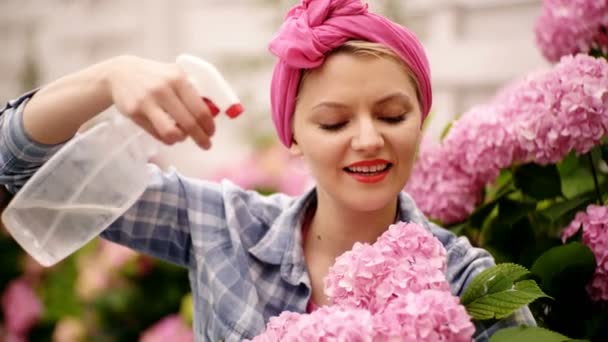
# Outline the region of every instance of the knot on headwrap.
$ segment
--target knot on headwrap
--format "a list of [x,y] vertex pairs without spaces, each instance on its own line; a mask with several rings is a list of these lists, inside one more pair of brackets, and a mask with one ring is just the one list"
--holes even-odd
[[367,5],[358,0],[304,0],[301,4],[294,7],[287,13],[285,20],[276,36],[270,44],[270,51],[292,68],[313,68],[322,64],[326,53],[332,49],[344,43],[348,38],[338,30],[331,29],[331,20],[335,18],[361,15],[367,12]]
[[408,65],[417,81],[421,100],[421,107],[423,118],[428,114],[431,106],[431,89],[429,64],[422,46],[413,33],[401,26],[381,16],[368,12],[368,6],[360,0],[303,0],[301,4],[294,6],[287,14],[283,24],[269,45],[269,50],[279,58],[275,66],[271,86],[271,101],[272,117],[281,142],[289,147],[292,141],[291,119],[295,108],[295,101],[302,69],[311,69],[319,66],[324,62],[326,54],[349,40],[355,39],[378,43],[390,48]]

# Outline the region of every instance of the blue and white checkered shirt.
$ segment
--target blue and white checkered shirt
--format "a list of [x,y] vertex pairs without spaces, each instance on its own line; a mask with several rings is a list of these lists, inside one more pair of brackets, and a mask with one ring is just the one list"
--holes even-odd
[[[311,288],[301,244],[301,227],[303,215],[308,205],[314,201],[316,194],[314,189],[302,196],[294,198],[279,194],[266,197],[252,191],[246,191],[226,182],[219,184],[184,177],[175,172],[164,173],[154,166],[150,166],[155,176],[141,198],[120,218],[102,233],[103,237],[136,250],[188,268],[195,308],[194,330],[197,341],[237,341],[251,338],[263,331],[269,318],[285,311],[305,312],[311,295]],[[9,103],[0,119],[0,182],[13,192],[17,191],[24,183],[60,146],[47,146],[32,141],[24,132],[21,117],[23,107],[32,93]],[[472,247],[466,238],[457,236],[429,222],[416,207],[412,199],[405,192],[399,196],[400,220],[419,223],[431,230],[447,249],[447,278],[454,294],[460,295],[474,276],[484,269],[494,264],[492,257],[484,250]],[[528,309],[524,308],[512,316],[489,326],[477,322],[476,341],[486,341],[497,329],[517,325],[534,325],[535,321]]]

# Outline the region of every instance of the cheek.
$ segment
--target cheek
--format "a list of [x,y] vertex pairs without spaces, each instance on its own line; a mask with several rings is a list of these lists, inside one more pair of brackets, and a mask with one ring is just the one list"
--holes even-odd
[[407,135],[403,135],[396,140],[396,146],[398,146],[400,159],[410,167],[413,162],[415,158],[416,153],[420,134],[418,133],[411,133]]

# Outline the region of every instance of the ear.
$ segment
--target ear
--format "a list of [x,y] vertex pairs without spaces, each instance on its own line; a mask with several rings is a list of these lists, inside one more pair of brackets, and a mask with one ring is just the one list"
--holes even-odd
[[296,156],[302,156],[302,152],[295,138],[293,138],[292,141],[290,148],[289,146],[289,151],[291,155]]

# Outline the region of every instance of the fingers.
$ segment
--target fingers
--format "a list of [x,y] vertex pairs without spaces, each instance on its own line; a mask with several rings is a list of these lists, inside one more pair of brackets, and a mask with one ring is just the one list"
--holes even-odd
[[180,129],[194,140],[196,144],[205,149],[211,148],[210,136],[198,122],[197,117],[198,113],[193,113],[188,110],[177,94],[172,89],[169,94],[160,98],[160,105],[162,109],[172,117],[175,122]]
[[213,114],[191,84],[186,80],[180,80],[175,84],[175,88],[178,95],[187,109],[197,122],[203,129],[210,138],[215,132],[215,124],[213,118]]
[[[160,107],[156,105],[150,105],[145,110],[146,116],[154,131],[156,138],[169,145],[185,140],[186,134],[166,112]],[[145,118],[140,118],[135,122],[146,122]]]

